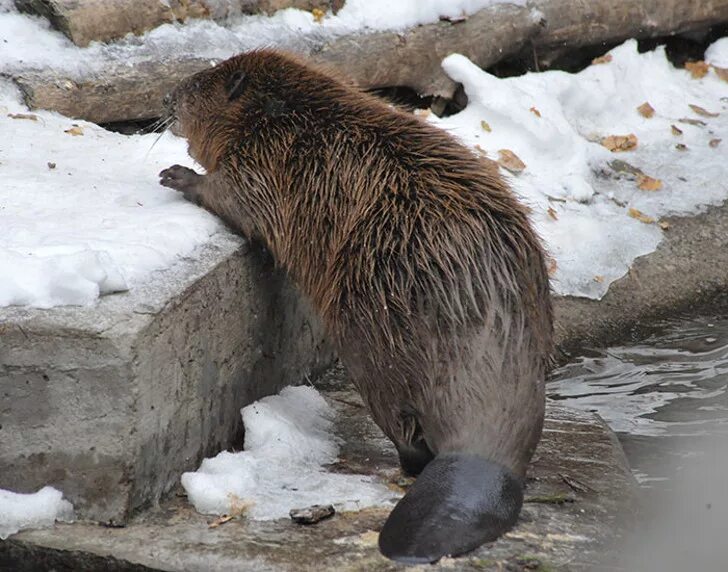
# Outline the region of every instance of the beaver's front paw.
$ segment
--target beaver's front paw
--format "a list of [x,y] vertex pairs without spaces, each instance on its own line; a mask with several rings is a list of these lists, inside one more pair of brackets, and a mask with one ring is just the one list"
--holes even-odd
[[198,174],[193,170],[180,165],[175,165],[160,172],[159,176],[161,185],[182,192],[186,199],[200,206],[202,200],[200,190],[204,176]]

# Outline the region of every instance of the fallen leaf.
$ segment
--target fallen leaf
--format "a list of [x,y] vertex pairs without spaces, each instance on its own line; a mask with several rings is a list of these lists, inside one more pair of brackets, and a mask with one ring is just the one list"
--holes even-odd
[[677,120],[680,122],[695,126],[699,126],[702,127],[707,125],[704,121],[696,119],[690,118],[682,118]]
[[492,130],[488,122],[484,120],[481,120],[481,126],[483,130],[487,132],[491,132]]
[[606,54],[604,55],[593,59],[591,63],[594,65],[603,64],[608,63],[612,61],[612,55],[610,54]]
[[712,148],[716,148],[721,143],[722,139],[718,138],[714,138],[709,141],[709,146]]
[[602,275],[595,275],[593,278],[594,282],[601,283],[605,282],[604,281],[604,276]]
[[672,134],[676,136],[680,136],[683,135],[683,131],[677,127],[673,124],[672,126],[671,124],[671,130]]
[[654,116],[655,110],[648,102],[644,102],[644,103],[637,107],[637,111],[645,118],[650,118]]
[[670,226],[669,222],[665,221],[660,221],[658,224],[661,229],[666,231],[667,230],[671,227]]
[[514,173],[520,173],[527,167],[516,154],[507,149],[500,149],[498,152],[499,157],[497,161],[501,166]]
[[638,188],[645,191],[657,191],[661,189],[663,185],[661,180],[653,178],[647,175],[642,174],[637,177]]
[[539,110],[535,107],[531,107],[529,111],[530,111],[540,118],[541,116],[541,114]]
[[633,208],[628,208],[628,214],[629,216],[636,219],[641,222],[647,224],[655,224],[655,219],[646,215],[637,209]]
[[482,148],[479,144],[475,144],[474,147],[482,156],[487,156],[487,151]]
[[316,23],[321,23],[323,20],[325,16],[325,12],[322,10],[318,8],[314,8],[311,12]]
[[379,534],[378,532],[371,530],[365,532],[360,534],[358,538],[358,543],[364,546],[376,546],[378,542]]
[[604,137],[600,140],[600,144],[613,152],[629,151],[637,147],[638,140],[634,134],[630,134],[626,135],[613,135]]
[[685,69],[690,72],[691,76],[695,79],[700,79],[707,75],[709,70],[709,66],[706,62],[702,61],[689,61],[685,63]]
[[38,116],[34,114],[22,113],[10,113],[9,112],[8,117],[15,119],[22,119],[34,121],[38,121]]
[[549,276],[554,276],[558,268],[558,266],[557,261],[553,258],[549,258],[548,261],[547,268],[547,272]]
[[677,150],[682,151],[687,151],[688,149],[688,148],[685,144],[679,143],[675,146]]
[[211,522],[208,526],[208,528],[212,528],[210,529],[216,528],[236,518],[232,515],[223,515]]
[[548,207],[547,212],[551,219],[552,218],[554,220],[558,220],[558,218],[557,211],[552,207]]
[[47,165],[50,170],[55,169],[56,167],[56,163],[52,162],[47,162]]
[[73,136],[81,136],[85,133],[83,133],[83,128],[77,125],[73,125],[72,127],[66,130],[64,130],[64,132]]
[[728,68],[723,68],[715,66],[712,66],[714,70],[720,79],[724,81],[728,82]]
[[703,108],[697,105],[693,104],[689,104],[689,107],[697,114],[704,117],[718,117],[719,113],[710,112]]

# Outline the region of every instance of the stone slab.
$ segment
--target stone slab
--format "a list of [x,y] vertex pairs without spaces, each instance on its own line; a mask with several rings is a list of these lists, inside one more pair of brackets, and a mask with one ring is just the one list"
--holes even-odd
[[200,460],[241,441],[240,406],[302,379],[330,363],[331,354],[318,324],[305,304],[260,248],[248,249],[244,241],[222,232],[192,255],[128,292],[103,297],[92,307],[60,307],[49,310],[0,307],[0,488],[29,493],[47,484],[62,490],[82,517],[122,525],[134,510],[158,499],[177,483],[182,471],[196,468]]
[[[383,571],[405,569],[381,557],[376,546],[377,533],[388,514],[388,508],[338,514],[313,526],[298,525],[287,519],[260,523],[239,518],[213,528],[208,525],[215,519],[197,514],[182,497],[176,497],[136,517],[123,529],[112,529],[81,523],[21,533],[0,544],[0,568],[13,565],[18,572],[44,568],[83,569],[193,571],[299,571],[314,570],[347,571]],[[410,568],[428,570],[586,570],[600,559],[603,548],[620,536],[622,524],[632,513],[636,487],[620,446],[611,432],[596,415],[549,404],[543,438],[530,468],[524,508],[515,530],[463,558],[443,560],[439,565]],[[330,470],[370,474],[392,484],[398,477],[396,452],[371,421],[359,397],[344,380],[342,369],[333,369],[317,385],[339,413],[335,431],[343,440],[340,459]]]

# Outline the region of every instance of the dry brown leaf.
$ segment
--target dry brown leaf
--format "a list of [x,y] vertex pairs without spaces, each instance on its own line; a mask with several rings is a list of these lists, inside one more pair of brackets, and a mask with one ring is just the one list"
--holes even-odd
[[605,55],[595,58],[592,60],[592,64],[595,65],[608,63],[612,61],[612,55],[610,54],[605,54]]
[[72,127],[66,130],[63,132],[73,136],[81,136],[85,133],[83,133],[83,128],[77,125],[73,125]]
[[548,207],[547,212],[551,219],[552,218],[554,220],[558,220],[558,215],[556,210],[552,207]]
[[697,114],[704,117],[718,117],[719,113],[710,112],[703,108],[697,105],[693,104],[689,104],[689,107]]
[[657,191],[661,189],[663,185],[661,179],[656,179],[646,175],[642,174],[637,177],[638,188],[645,191]]
[[691,76],[695,79],[700,79],[707,75],[709,70],[709,66],[706,62],[702,61],[690,61],[685,63],[685,69],[690,72]]
[[672,134],[676,136],[680,136],[683,135],[683,131],[673,124],[671,126],[671,130]]
[[655,110],[648,102],[644,102],[644,103],[637,107],[637,111],[645,118],[650,118],[654,116]]
[[547,272],[549,276],[554,276],[558,268],[558,266],[557,261],[553,258],[548,258],[547,268]]
[[535,107],[532,107],[528,110],[533,113],[538,117],[540,118],[541,116],[541,114],[539,110]]
[[481,126],[483,130],[487,132],[491,132],[492,130],[488,122],[484,120],[481,120]]
[[724,81],[728,82],[728,68],[723,68],[715,66],[712,66],[714,70],[720,79]]
[[497,152],[499,156],[497,161],[501,166],[514,173],[521,173],[526,167],[525,163],[513,152],[507,149],[501,149]]
[[601,283],[605,282],[604,281],[604,276],[602,275],[595,275],[593,278],[594,282]]
[[670,226],[669,222],[665,221],[660,221],[658,224],[661,229],[666,231],[667,230],[671,227]]
[[709,146],[712,148],[716,148],[721,143],[722,139],[718,138],[714,138],[709,141]]
[[679,122],[691,125],[696,126],[702,127],[707,125],[704,121],[696,119],[690,118],[682,118],[678,119]]
[[613,152],[630,151],[637,147],[638,141],[636,135],[632,134],[626,135],[613,135],[604,137],[600,140],[600,144]]
[[479,144],[474,145],[474,147],[482,156],[487,156],[487,151],[482,148]]
[[679,143],[675,146],[677,150],[682,151],[687,151],[688,149],[688,148],[685,144],[681,143]]
[[648,224],[655,224],[655,219],[646,215],[637,209],[633,208],[629,208],[628,213],[629,216],[638,220],[643,223]]
[[9,112],[8,117],[15,119],[22,119],[34,121],[38,121],[38,116],[34,114],[24,113],[10,113]]
[[208,528],[212,528],[210,529],[216,528],[236,518],[232,515],[223,515],[211,522],[208,526]]
[[318,8],[314,8],[311,12],[316,23],[321,23],[323,20],[325,16],[325,12],[322,10]]

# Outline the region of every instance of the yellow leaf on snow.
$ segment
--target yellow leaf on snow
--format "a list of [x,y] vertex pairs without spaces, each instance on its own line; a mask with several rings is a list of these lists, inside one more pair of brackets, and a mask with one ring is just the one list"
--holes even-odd
[[645,191],[659,191],[662,187],[662,181],[643,174],[637,176],[638,188]]
[[712,66],[714,70],[720,79],[724,81],[728,82],[728,68],[723,68],[715,66]]
[[710,112],[703,108],[697,105],[693,104],[689,104],[689,107],[697,114],[704,117],[718,117],[719,113]]
[[669,222],[665,221],[660,221],[658,224],[661,229],[666,231],[669,230],[670,226]]
[[645,118],[652,118],[655,112],[654,108],[647,102],[644,102],[643,104],[637,107],[637,111]]
[[530,111],[540,118],[541,116],[541,114],[539,110],[535,107],[532,107],[528,110]]
[[671,124],[671,131],[673,135],[677,136],[681,136],[683,133],[684,132],[673,124],[672,126]]
[[493,130],[492,129],[487,121],[483,120],[481,120],[481,126],[483,130],[487,132],[491,132]]
[[85,133],[83,133],[83,128],[77,125],[73,125],[72,127],[66,130],[64,130],[64,132],[73,136],[81,136]]
[[322,10],[318,8],[314,8],[311,12],[316,23],[321,23],[323,20],[325,16],[325,12]]
[[647,224],[655,224],[655,219],[646,215],[637,209],[635,208],[629,208],[628,213],[629,216],[636,219],[641,222]]
[[691,76],[695,79],[700,79],[707,75],[709,70],[709,66],[706,62],[702,61],[689,61],[685,63],[685,69],[690,72]]
[[604,137],[600,140],[600,144],[613,152],[630,151],[637,147],[638,141],[636,135],[632,134],[626,135],[613,135]]
[[608,63],[612,61],[612,55],[610,54],[605,54],[605,55],[595,58],[592,60],[592,64],[595,65]]
[[514,173],[520,173],[527,167],[515,153],[507,149],[501,149],[497,152],[499,156],[497,161],[499,165]]

